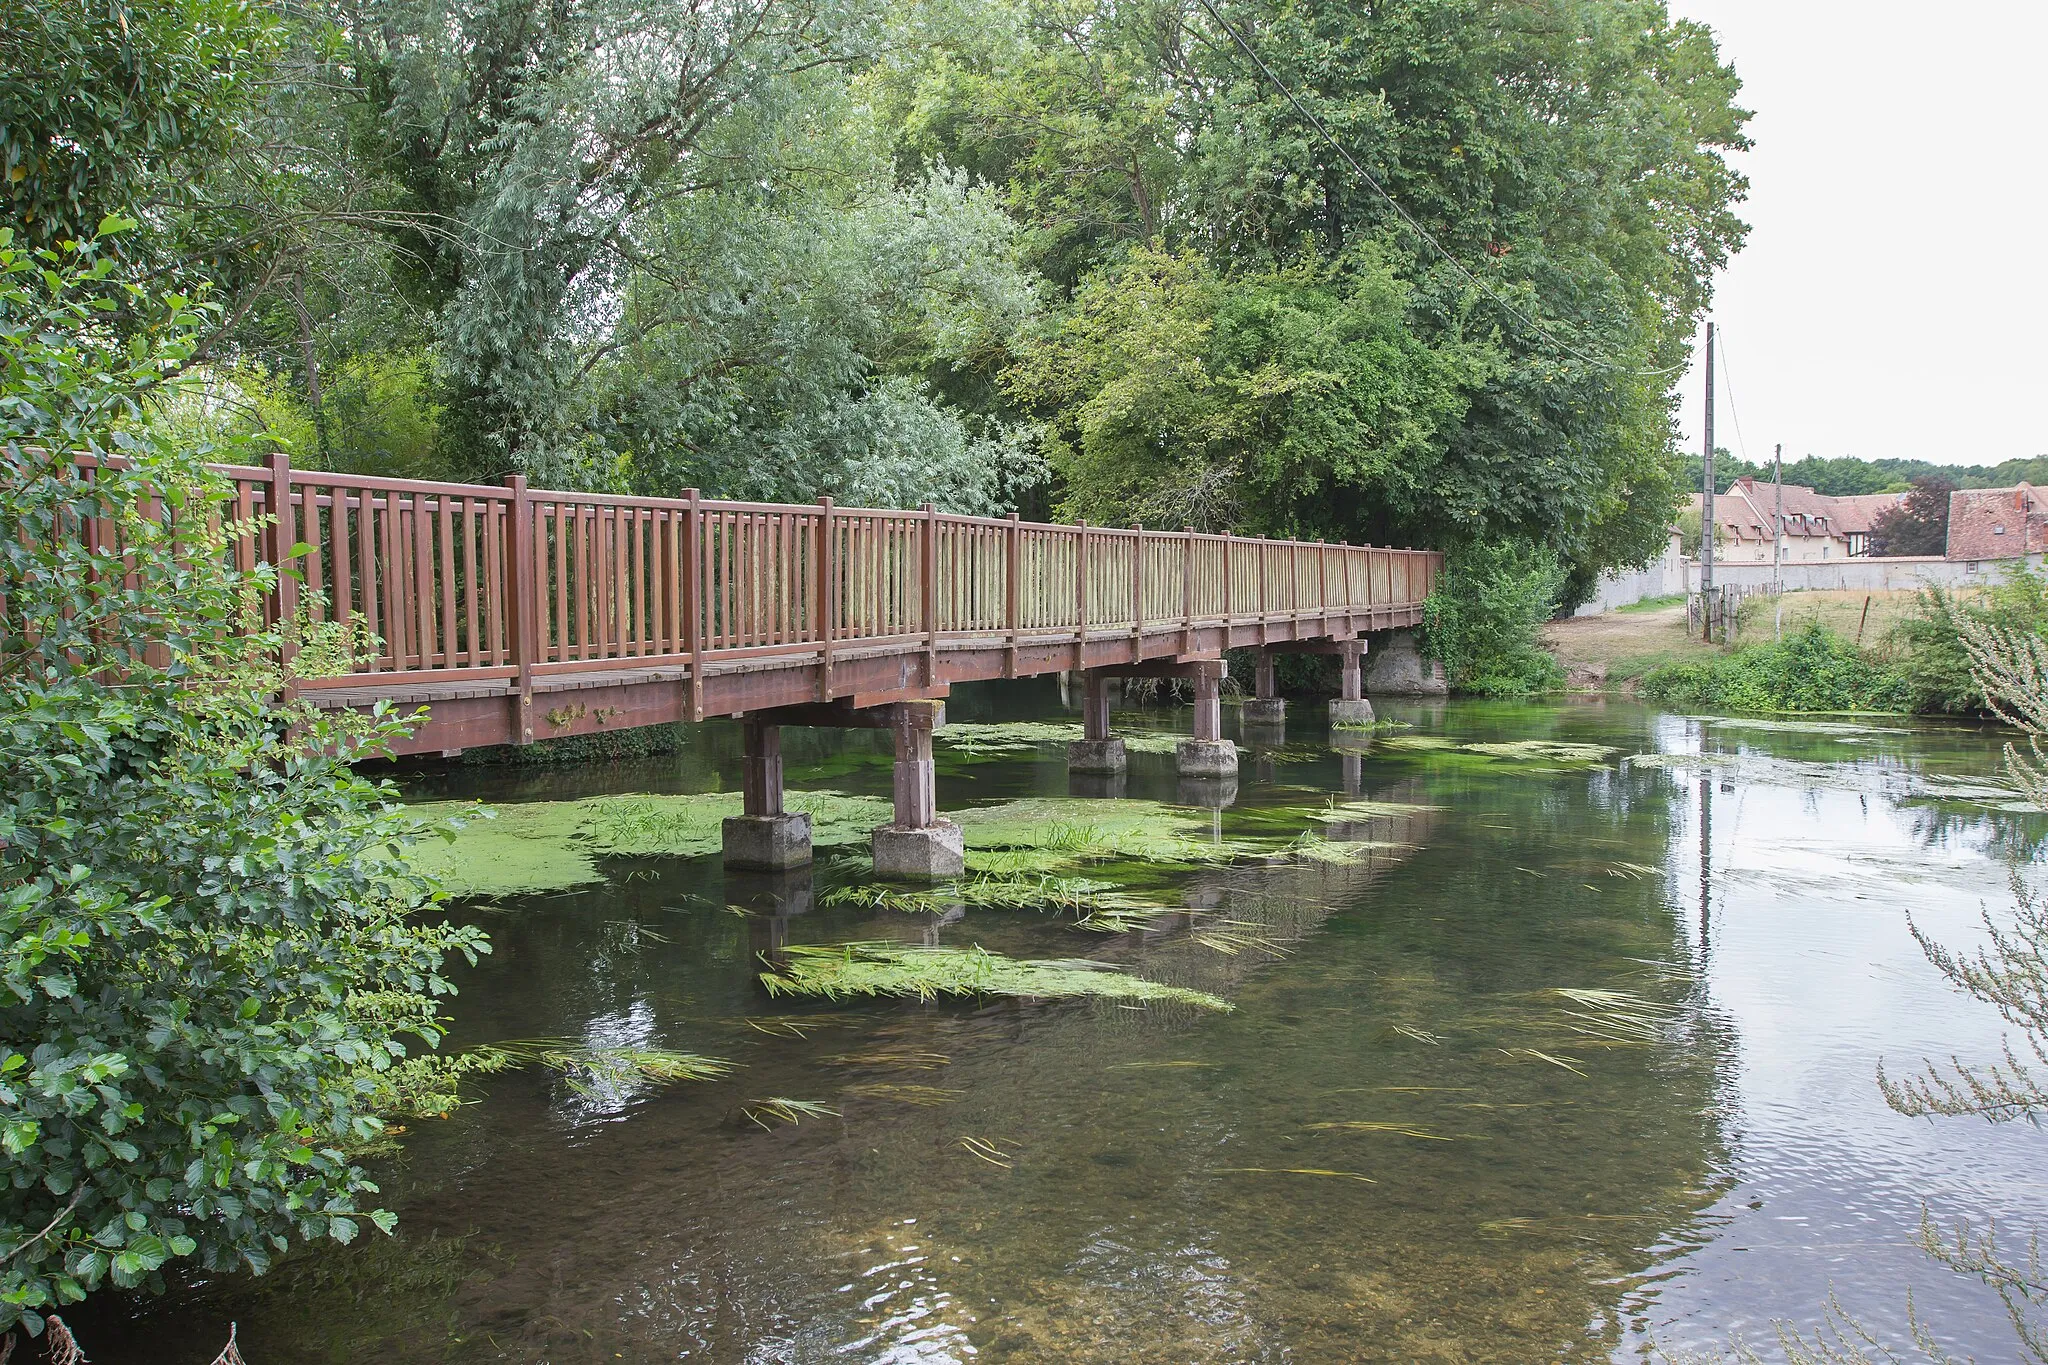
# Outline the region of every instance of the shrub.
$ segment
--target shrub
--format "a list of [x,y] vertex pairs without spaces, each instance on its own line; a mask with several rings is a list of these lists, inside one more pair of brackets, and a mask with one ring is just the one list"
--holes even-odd
[[1554,689],[1563,679],[1558,665],[1540,646],[1536,628],[1556,611],[1567,573],[1552,550],[1520,542],[1474,543],[1448,555],[1443,573],[1425,605],[1420,644],[1425,655],[1443,662],[1451,688],[1463,692],[1493,696],[1529,695]]
[[1912,616],[1894,628],[1890,635],[1901,656],[1897,669],[1910,688],[1914,709],[1952,713],[1981,712],[1988,706],[1974,673],[1963,633],[1970,624],[2048,637],[2048,577],[2016,560],[2006,570],[2002,580],[1971,600],[1939,585],[1929,585],[1919,592]]
[[1667,664],[1647,672],[1639,683],[1639,692],[1650,699],[1683,705],[1742,710],[1798,712],[1870,711],[1895,712],[1909,708],[1912,694],[1903,678],[1891,667],[1867,657],[1835,633],[1816,623],[1777,642],[1750,646],[1707,660]]
[[280,632],[249,616],[273,575],[237,572],[226,549],[248,527],[218,522],[224,490],[202,462],[237,450],[182,444],[148,418],[157,396],[175,390],[207,309],[118,282],[94,243],[25,253],[0,229],[0,935],[0,1142],[9,1175],[0,1194],[0,1328],[40,1329],[49,1310],[105,1285],[156,1287],[169,1261],[261,1270],[295,1238],[352,1241],[363,1223],[391,1226],[351,1153],[378,1136],[373,1095],[413,1041],[438,1042],[443,956],[484,950],[479,933],[414,919],[432,893],[401,857],[414,827],[347,763],[387,742],[399,724],[387,715],[345,730],[278,702]]

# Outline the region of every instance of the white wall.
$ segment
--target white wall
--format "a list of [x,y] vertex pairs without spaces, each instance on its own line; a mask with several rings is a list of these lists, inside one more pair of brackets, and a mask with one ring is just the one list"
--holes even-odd
[[1574,611],[1575,616],[1595,615],[1650,598],[1676,595],[1686,592],[1685,562],[1680,553],[1680,537],[1674,530],[1669,538],[1664,554],[1644,569],[1630,572],[1611,572],[1603,574],[1597,582],[1593,596]]
[[[1911,590],[1932,582],[1956,587],[2000,582],[2000,568],[2011,561],[1954,561],[1933,557],[1860,558],[1810,563],[1786,563],[1780,572],[1785,591],[1836,590],[1862,591]],[[1770,587],[1774,573],[1771,564],[1727,563],[1716,560],[1715,583],[1751,590]],[[1700,584],[1700,565],[1688,560],[1683,572],[1684,592],[1698,592]],[[2028,557],[2029,563],[2038,569],[2048,557],[2038,552]]]

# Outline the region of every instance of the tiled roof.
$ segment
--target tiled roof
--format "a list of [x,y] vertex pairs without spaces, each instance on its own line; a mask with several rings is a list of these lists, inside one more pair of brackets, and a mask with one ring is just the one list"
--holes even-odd
[[1833,498],[1833,521],[1837,530],[1844,534],[1871,532],[1877,518],[1883,513],[1901,505],[1906,495],[1902,493],[1845,496]]
[[2048,549],[2048,496],[2024,483],[2001,489],[1958,490],[1950,494],[1947,557],[1951,560],[1978,560],[2012,558]]

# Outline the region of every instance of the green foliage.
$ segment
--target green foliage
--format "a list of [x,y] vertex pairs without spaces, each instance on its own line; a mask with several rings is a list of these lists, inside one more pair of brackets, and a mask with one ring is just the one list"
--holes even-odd
[[28,242],[45,245],[91,237],[103,218],[160,196],[175,203],[210,160],[228,154],[255,93],[253,89],[275,34],[262,8],[245,0],[155,0],[52,4],[26,0],[0,0],[0,184],[6,188],[6,221]]
[[1448,556],[1443,573],[1425,606],[1419,643],[1425,655],[1443,662],[1450,685],[1458,691],[1494,696],[1526,695],[1550,690],[1562,682],[1562,671],[1539,644],[1536,628],[1556,611],[1567,577],[1555,554],[1543,547],[1515,542],[1473,544]]
[[[1892,458],[1869,460],[1849,456],[1829,458],[1810,455],[1783,465],[1783,481],[1813,488],[1827,496],[1844,496],[1906,491],[1917,480],[1927,477],[1942,479],[1961,489],[2009,487],[2021,482],[2048,484],[2048,457],[2014,458],[1992,466],[1938,465],[1922,460]],[[1769,462],[1750,463],[1718,449],[1716,459],[1717,491],[1723,491],[1744,475],[1768,483],[1773,471]],[[1696,490],[1701,486],[1701,458],[1696,454],[1686,456],[1682,477],[1686,488]]]
[[[146,411],[190,358],[206,307],[120,283],[95,245],[26,253],[0,235],[0,899],[0,1141],[11,1177],[0,1197],[0,1325],[39,1328],[48,1310],[104,1286],[158,1286],[170,1260],[261,1270],[295,1238],[345,1241],[393,1221],[349,1153],[376,1138],[375,1077],[439,1038],[443,956],[486,949],[478,932],[414,919],[432,893],[400,856],[416,826],[396,814],[389,789],[359,778],[348,765],[398,733],[393,717],[337,729],[309,707],[278,706],[280,634],[248,615],[269,579],[235,571],[228,540],[255,527],[212,524],[226,494],[201,463],[239,450],[168,439]],[[108,325],[116,293],[127,319],[119,336]]]
[[1889,633],[1900,655],[1896,668],[1911,689],[1915,710],[1958,713],[1986,710],[1986,700],[1978,684],[1964,634],[1973,625],[2048,637],[2048,576],[2018,560],[2007,564],[2001,581],[1977,594],[1964,596],[1938,584],[1921,588],[1911,615]]
[[1914,693],[1899,671],[1860,652],[1851,643],[1816,623],[1777,642],[1749,646],[1701,661],[1668,663],[1647,673],[1639,682],[1639,692],[1650,699],[1682,705],[1769,712],[1902,712],[1910,709]]
[[1306,536],[1321,531],[1365,533],[1368,508],[1412,514],[1437,491],[1432,471],[1443,453],[1443,434],[1464,412],[1458,385],[1479,372],[1478,356],[1461,346],[1430,348],[1409,327],[1410,293],[1373,251],[1328,264],[1310,257],[1290,266],[1221,274],[1202,256],[1139,247],[1083,284],[1062,324],[1025,353],[1008,377],[1011,393],[1055,419],[1050,457],[1067,484],[1066,512],[1101,522],[1166,525]]

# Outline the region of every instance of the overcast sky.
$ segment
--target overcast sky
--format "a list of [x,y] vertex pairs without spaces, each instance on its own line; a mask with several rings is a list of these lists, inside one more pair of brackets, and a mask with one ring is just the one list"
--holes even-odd
[[[1748,128],[1756,147],[1737,162],[1751,178],[1748,243],[1718,280],[1713,313],[1723,331],[1741,442],[1724,388],[1717,403],[1716,445],[1762,462],[1781,441],[1788,461],[1806,453],[1978,464],[2048,454],[2048,72],[2048,0],[1963,0],[1943,5],[1882,0],[1668,0],[1673,13],[1709,24],[1744,84],[1739,103],[1756,113]],[[1689,450],[1699,450],[1702,388],[1696,367],[1682,382],[1682,427]]]

